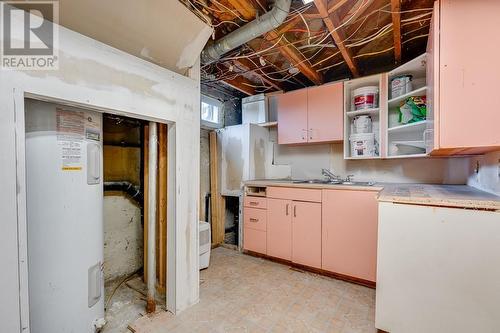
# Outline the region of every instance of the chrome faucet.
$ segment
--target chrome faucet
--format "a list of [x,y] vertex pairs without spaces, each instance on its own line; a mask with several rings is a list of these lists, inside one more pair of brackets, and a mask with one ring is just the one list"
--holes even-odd
[[323,168],[322,171],[322,175],[323,175],[329,179],[329,181],[341,181],[340,176],[334,174],[329,170]]

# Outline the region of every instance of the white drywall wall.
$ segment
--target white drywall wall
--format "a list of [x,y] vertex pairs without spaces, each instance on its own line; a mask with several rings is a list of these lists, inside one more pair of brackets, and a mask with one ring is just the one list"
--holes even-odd
[[[493,152],[491,153],[471,158],[470,169],[468,184],[482,190],[498,195],[500,195],[500,152]],[[478,173],[476,169],[479,164]]]
[[[29,97],[151,120],[169,123],[169,186],[168,267],[167,276],[168,284],[167,308],[175,313],[199,301],[198,241],[200,113],[199,60],[187,78],[64,28],[60,28],[59,57],[59,71],[2,71],[0,77],[0,179],[2,189],[0,196],[0,219],[2,226],[0,237],[0,266],[2,270],[0,277],[3,293],[0,299],[0,321],[4,332],[17,332],[29,326],[27,289],[26,238],[26,199],[24,143],[24,98]],[[16,25],[22,22],[12,21]]]
[[143,266],[143,228],[141,224],[141,211],[138,205],[123,194],[107,195],[104,198],[103,208],[104,234],[104,280],[108,281],[131,274],[139,269]]
[[[322,179],[321,168],[329,169],[339,176],[354,175],[354,180],[367,181],[413,183],[432,183],[463,184],[467,183],[470,162],[469,158],[429,158],[382,160],[345,160],[343,156],[343,144],[324,144],[289,146],[275,144],[274,162],[280,164],[290,164],[293,179]],[[276,143],[276,129],[271,129],[271,137]]]
[[343,176],[353,174],[355,180],[368,181],[410,183],[465,184],[467,180],[469,164],[469,158],[426,158],[404,159],[382,160],[367,160],[361,161],[343,159],[343,148],[342,144],[332,144],[332,159],[331,170],[335,173]]

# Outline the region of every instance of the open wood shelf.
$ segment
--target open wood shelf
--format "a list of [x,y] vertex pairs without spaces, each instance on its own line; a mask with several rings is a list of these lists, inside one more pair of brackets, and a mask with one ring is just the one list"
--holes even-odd
[[368,109],[364,109],[352,111],[345,112],[348,117],[352,117],[360,115],[367,115],[365,114],[371,115],[375,115],[379,113],[379,108],[372,108]]
[[[425,129],[427,125],[427,120],[423,120],[423,121],[416,122],[397,126],[386,129],[389,133],[394,132],[410,132],[420,130],[422,129],[422,127]],[[402,140],[397,140],[400,141]]]
[[389,108],[395,107],[399,106],[401,102],[405,100],[409,97],[416,96],[422,96],[426,95],[427,90],[427,86],[424,86],[411,91],[405,94],[389,100],[388,103]]

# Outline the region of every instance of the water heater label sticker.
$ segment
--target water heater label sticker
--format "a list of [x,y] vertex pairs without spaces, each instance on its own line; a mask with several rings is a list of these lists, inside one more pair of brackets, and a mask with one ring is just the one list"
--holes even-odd
[[62,171],[77,171],[82,170],[82,142],[75,140],[60,140],[59,144],[61,148],[62,164]]
[[58,140],[72,140],[76,139],[82,140],[84,136],[84,112],[78,111],[71,111],[65,110],[61,108],[57,108],[56,119]]

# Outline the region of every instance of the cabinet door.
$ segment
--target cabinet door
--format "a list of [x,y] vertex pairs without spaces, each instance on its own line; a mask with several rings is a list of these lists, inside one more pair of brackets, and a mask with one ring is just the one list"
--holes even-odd
[[343,141],[343,83],[335,83],[307,89],[308,93],[308,142],[314,143],[321,142]]
[[370,281],[376,281],[377,239],[378,205],[376,198],[377,192],[373,191],[327,190],[323,190],[322,215],[322,269]]
[[283,94],[278,96],[278,144],[284,144],[303,143],[307,142],[307,89],[303,89]]
[[500,146],[500,132],[498,128],[500,121],[500,113],[498,109],[497,102],[500,68],[498,64],[498,31],[500,31],[500,1],[482,1],[479,6],[477,1],[448,0],[440,2],[440,59],[439,108],[440,148],[475,148]]
[[321,203],[301,202],[293,202],[292,204],[292,261],[299,264],[317,268],[321,268]]
[[267,215],[267,254],[270,256],[287,260],[291,260],[292,246],[292,200],[272,199],[268,199],[267,204],[268,204]]
[[426,153],[431,153],[432,150],[439,148],[439,128],[438,124],[439,88],[439,1],[434,2],[434,9],[429,28],[429,33],[426,52],[427,52],[426,77],[428,89],[427,90],[427,126],[424,138],[426,146]]

